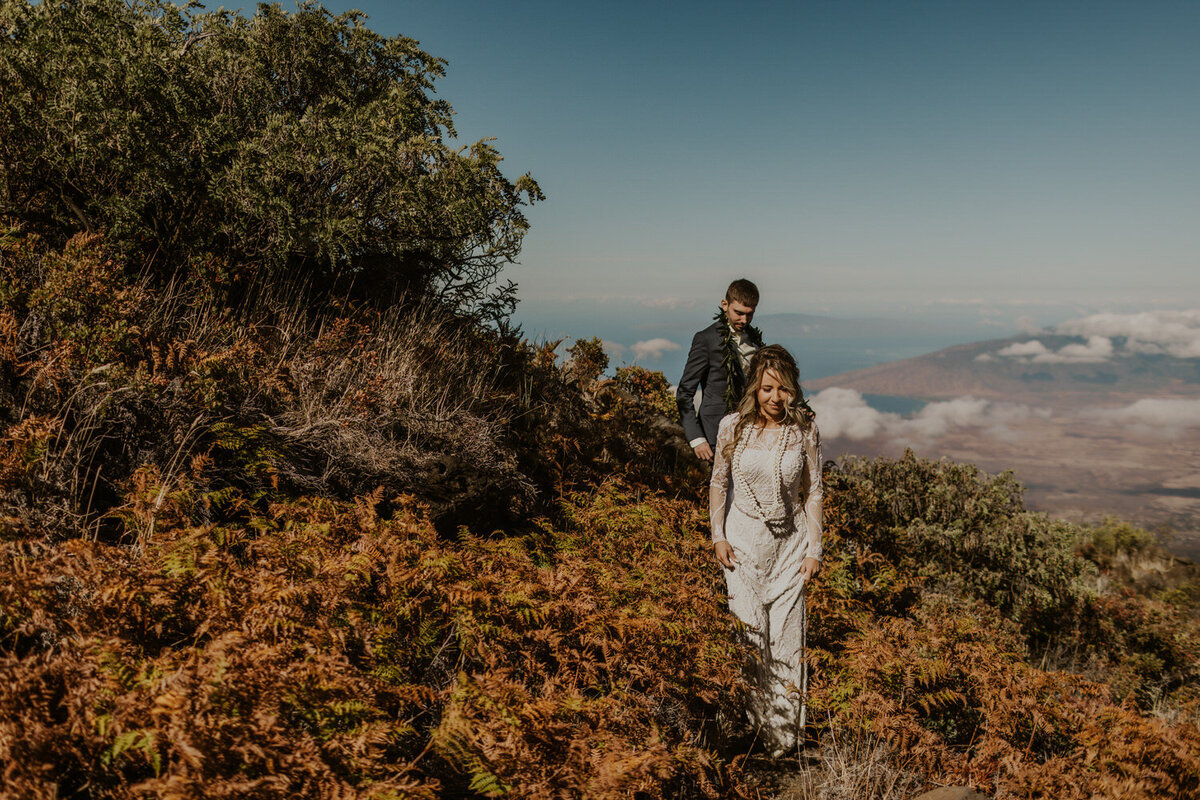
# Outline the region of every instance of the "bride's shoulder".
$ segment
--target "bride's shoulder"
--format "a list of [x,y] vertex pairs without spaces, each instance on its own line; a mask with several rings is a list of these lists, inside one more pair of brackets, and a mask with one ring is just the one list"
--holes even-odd
[[720,421],[718,429],[718,436],[731,430],[735,426],[739,416],[736,412],[734,412],[724,416]]
[[807,422],[801,426],[802,435],[802,439],[806,440],[814,444],[820,445],[820,433],[814,418],[807,420]]

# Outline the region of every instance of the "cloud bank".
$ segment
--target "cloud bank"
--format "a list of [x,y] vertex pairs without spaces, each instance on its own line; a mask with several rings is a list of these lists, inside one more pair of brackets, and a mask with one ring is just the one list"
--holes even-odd
[[1127,406],[1116,409],[1099,409],[1090,411],[1085,416],[1101,423],[1133,427],[1135,431],[1170,438],[1181,436],[1190,428],[1200,428],[1200,399],[1170,398],[1143,398]]
[[1060,348],[1057,352],[1035,357],[1034,363],[1097,363],[1105,361],[1112,357],[1114,353],[1114,348],[1111,339],[1097,335],[1088,336],[1087,344],[1070,344]]
[[1156,311],[1133,314],[1098,314],[1061,324],[1057,328],[1057,333],[1081,336],[1100,336],[1110,338],[1120,337],[1125,339],[1125,349],[1133,353],[1164,354],[1182,358],[1200,358],[1200,308],[1183,311]]
[[664,353],[670,351],[676,351],[682,349],[680,344],[664,338],[655,338],[644,341],[640,341],[632,345],[631,349],[635,361],[657,360],[661,358]]
[[[997,351],[995,357],[1009,358],[1026,363],[1065,363],[1070,364],[1101,363],[1111,358],[1114,354],[1114,347],[1110,338],[1098,335],[1091,335],[1085,344],[1069,344],[1053,352],[1037,339],[1012,344]],[[975,357],[977,361],[994,360],[990,353]]]
[[1029,356],[1032,357],[1045,355],[1050,352],[1038,339],[1025,342],[1015,343],[999,350],[995,355],[1003,357],[1017,358]]
[[1055,334],[1087,338],[1086,344],[1069,344],[1054,352],[1037,339],[1012,344],[992,353],[984,353],[976,357],[976,361],[992,361],[1002,357],[1026,363],[1050,363],[1073,364],[1100,363],[1121,355],[1132,354],[1167,355],[1185,359],[1200,358],[1200,309],[1182,311],[1155,311],[1132,314],[1101,313],[1063,323],[1053,330]]
[[907,416],[874,410],[856,390],[835,387],[823,390],[809,400],[815,412],[822,437],[828,439],[843,438],[855,441],[877,437],[889,439],[898,444],[912,444],[936,440],[958,429],[977,428],[999,438],[1011,438],[1016,435],[1010,426],[1032,417],[1049,418],[1049,411],[1011,403],[999,403],[969,396],[965,396],[946,401],[929,403],[913,416]]

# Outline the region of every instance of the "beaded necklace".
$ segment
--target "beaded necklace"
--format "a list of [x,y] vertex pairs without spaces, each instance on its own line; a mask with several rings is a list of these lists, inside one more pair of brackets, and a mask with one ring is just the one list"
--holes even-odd
[[772,487],[774,496],[770,498],[770,506],[766,508],[752,489],[741,467],[742,455],[753,433],[749,425],[736,444],[731,466],[734,483],[739,492],[750,500],[756,518],[763,520],[770,530],[776,534],[786,533],[788,529],[788,510],[783,495],[783,459],[789,444],[793,425],[784,425],[779,436],[775,452]]

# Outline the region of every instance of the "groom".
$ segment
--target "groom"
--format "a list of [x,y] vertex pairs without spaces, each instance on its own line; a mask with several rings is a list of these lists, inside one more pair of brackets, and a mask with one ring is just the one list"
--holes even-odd
[[[695,334],[676,396],[685,435],[698,458],[711,462],[720,419],[735,408],[745,389],[745,375],[750,357],[763,345],[761,333],[750,324],[759,300],[759,293],[755,284],[746,279],[738,279],[730,284],[712,325]],[[699,413],[695,409],[694,400],[697,389],[701,390],[702,396]]]

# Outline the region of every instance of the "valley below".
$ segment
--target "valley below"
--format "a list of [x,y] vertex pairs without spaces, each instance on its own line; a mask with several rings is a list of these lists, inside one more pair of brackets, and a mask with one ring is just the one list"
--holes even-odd
[[[826,458],[851,455],[895,457],[910,447],[920,456],[974,463],[989,473],[1012,469],[1024,487],[1027,507],[1069,520],[1093,522],[1115,515],[1162,534],[1165,545],[1178,556],[1200,560],[1200,385],[1196,359],[1133,351],[1120,339],[1106,358],[1072,354],[1089,345],[1073,337],[1022,337],[952,347],[935,353],[812,381],[806,387],[820,416],[830,421],[821,427]],[[872,406],[925,404],[916,412],[902,416],[854,404],[855,394],[872,399]]]

